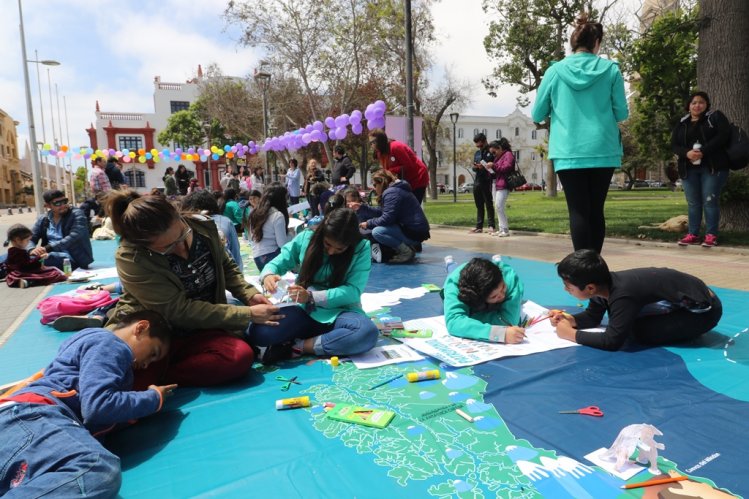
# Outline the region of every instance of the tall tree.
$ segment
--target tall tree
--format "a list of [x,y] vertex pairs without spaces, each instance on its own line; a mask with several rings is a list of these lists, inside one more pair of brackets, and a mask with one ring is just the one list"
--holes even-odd
[[205,132],[202,127],[201,119],[195,110],[195,106],[191,105],[189,109],[176,112],[169,117],[167,125],[158,135],[157,139],[161,144],[166,145],[173,142],[183,147],[188,147],[199,146],[204,143],[205,136]]
[[[700,13],[702,21],[700,27],[697,72],[698,86],[710,95],[713,107],[720,109],[732,120],[749,130],[749,60],[749,3],[745,0],[700,0]],[[722,198],[721,224],[726,228],[749,231],[749,181],[745,170],[740,174],[732,174]]]

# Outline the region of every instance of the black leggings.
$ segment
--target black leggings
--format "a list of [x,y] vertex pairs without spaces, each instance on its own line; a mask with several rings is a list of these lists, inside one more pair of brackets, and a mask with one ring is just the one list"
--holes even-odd
[[605,236],[605,225],[604,206],[614,168],[597,168],[591,168],[564,170],[557,173],[563,186],[567,204],[570,222],[570,231],[574,250],[585,249],[592,249],[600,254]]
[[488,184],[475,184],[473,192],[474,200],[477,210],[477,216],[476,229],[483,229],[484,221],[484,210],[488,215],[488,226],[493,229],[497,229],[495,221],[495,211],[492,197],[491,186]]
[[669,345],[693,339],[713,329],[719,322],[723,312],[721,300],[715,294],[712,299],[711,309],[703,313],[693,313],[683,308],[667,314],[647,316],[636,319],[634,330],[634,336],[639,343],[650,345]]

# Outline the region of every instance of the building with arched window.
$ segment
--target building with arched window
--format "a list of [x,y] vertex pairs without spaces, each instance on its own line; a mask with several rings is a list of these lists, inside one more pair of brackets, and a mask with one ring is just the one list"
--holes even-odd
[[[475,150],[473,138],[477,133],[484,133],[490,143],[503,137],[507,138],[515,154],[518,167],[529,182],[541,183],[545,166],[540,152],[546,148],[547,130],[537,128],[528,115],[517,108],[511,114],[504,116],[490,116],[460,115],[456,124],[456,148],[457,152],[456,185],[472,181],[472,161]],[[452,124],[443,124],[445,137],[440,145],[438,152],[437,183],[451,187],[453,183],[453,161]],[[468,136],[463,131],[473,132]]]

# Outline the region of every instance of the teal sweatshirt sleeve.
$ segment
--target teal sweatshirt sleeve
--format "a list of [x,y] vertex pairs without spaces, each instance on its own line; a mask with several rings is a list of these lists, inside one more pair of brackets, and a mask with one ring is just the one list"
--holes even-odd
[[554,72],[551,66],[545,73],[540,85],[537,90],[536,97],[531,113],[532,119],[534,123],[548,122],[551,112],[551,91],[552,87],[551,82],[554,76]]
[[625,93],[623,77],[619,69],[618,65],[612,65],[612,70],[614,73],[612,87],[612,107],[615,119],[618,123],[625,120],[629,117],[627,101]]
[[503,262],[499,262],[498,265],[502,272],[503,278],[507,284],[506,298],[499,311],[483,312],[471,315],[469,307],[458,298],[458,281],[465,264],[458,267],[449,275],[444,284],[444,314],[448,331],[451,335],[465,338],[488,341],[504,341],[504,328],[509,325],[515,325],[519,324],[524,287],[514,270]]

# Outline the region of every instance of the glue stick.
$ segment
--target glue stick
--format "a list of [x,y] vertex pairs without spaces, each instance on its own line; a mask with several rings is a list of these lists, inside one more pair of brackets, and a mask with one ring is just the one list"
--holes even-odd
[[441,375],[439,370],[431,370],[418,372],[408,373],[406,375],[407,380],[411,383],[426,380],[439,379]]
[[310,406],[310,400],[309,396],[301,396],[303,397],[298,397],[276,400],[275,405],[277,410],[281,410],[297,408],[308,407]]
[[332,367],[337,367],[339,364],[339,358],[336,356],[334,356],[330,358],[330,363]]

